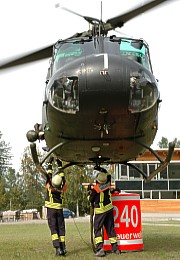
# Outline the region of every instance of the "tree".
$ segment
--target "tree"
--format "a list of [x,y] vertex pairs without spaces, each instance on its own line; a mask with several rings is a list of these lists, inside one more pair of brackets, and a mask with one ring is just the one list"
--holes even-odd
[[12,155],[10,154],[11,150],[11,148],[8,143],[7,145],[3,139],[2,141],[2,134],[0,130],[0,177],[2,176],[10,165],[10,160],[12,159]]
[[26,209],[30,209],[35,208],[39,210],[41,213],[42,205],[44,204],[45,194],[45,181],[41,175],[37,170],[32,158],[29,146],[28,147],[24,149],[23,157],[21,161],[21,171],[19,174],[19,184],[21,188],[22,193],[21,204],[21,208]]
[[[169,142],[167,138],[166,137],[162,137],[161,139],[162,140],[158,142],[159,149],[160,148],[168,148],[169,146]],[[175,148],[180,148],[180,140],[177,140],[177,138],[174,138],[173,142],[175,143]]]
[[93,170],[89,167],[83,167],[74,166],[67,168],[65,172],[66,183],[67,189],[64,195],[64,207],[70,208],[72,211],[76,212],[77,203],[78,203],[80,216],[81,215],[85,215],[83,214],[89,212],[89,203],[87,199],[87,192],[85,188],[83,187],[82,183],[90,183],[92,178]]
[[161,141],[158,142],[159,149],[160,148],[168,148],[168,143],[169,143],[167,138],[163,137],[162,136]]
[[6,197],[6,193],[5,189],[4,182],[1,178],[0,181],[0,210],[5,210],[7,205]]
[[180,140],[177,140],[177,138],[174,139],[175,144],[175,148],[180,148]]
[[20,188],[18,183],[17,176],[15,172],[15,170],[10,167],[9,167],[5,173],[4,172],[3,178],[4,182],[5,194],[6,203],[5,207],[2,208],[5,210],[15,210],[19,209],[21,203],[20,198]]

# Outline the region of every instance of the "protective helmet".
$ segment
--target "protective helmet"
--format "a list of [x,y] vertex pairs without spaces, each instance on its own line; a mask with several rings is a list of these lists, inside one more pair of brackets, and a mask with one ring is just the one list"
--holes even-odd
[[58,174],[52,177],[52,185],[56,188],[60,187],[60,186],[62,182],[62,177]]
[[98,183],[103,184],[105,184],[107,181],[107,174],[103,172],[100,172],[97,177],[97,179],[96,179]]

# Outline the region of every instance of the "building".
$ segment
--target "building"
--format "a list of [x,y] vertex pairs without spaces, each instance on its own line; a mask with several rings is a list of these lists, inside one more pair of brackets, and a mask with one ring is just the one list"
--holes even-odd
[[[115,186],[121,190],[128,192],[136,193],[140,194],[142,199],[180,199],[180,149],[175,149],[170,164],[164,169],[160,172],[148,183],[145,182],[142,175],[135,169],[129,166],[120,164],[116,164],[114,169],[115,175]],[[130,162],[133,164],[144,172],[149,176],[154,170],[156,170],[160,163],[154,155],[150,151],[146,151],[142,157],[138,157],[136,161]],[[168,150],[166,149],[156,150],[156,153],[159,154],[162,159],[165,160]]]

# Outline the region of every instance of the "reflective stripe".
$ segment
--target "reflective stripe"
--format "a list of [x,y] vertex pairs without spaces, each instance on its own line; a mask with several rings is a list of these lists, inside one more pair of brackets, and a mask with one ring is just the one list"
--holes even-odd
[[[103,204],[104,200],[104,192],[100,192],[99,195],[100,193],[100,197],[99,208],[94,208],[94,210],[95,214],[99,214],[104,213],[112,209],[113,207],[112,203],[110,203],[104,206]],[[110,189],[109,191],[109,196],[110,194]],[[110,202],[111,200],[111,195],[110,197]]]
[[57,209],[62,209],[63,208],[62,204],[58,203],[54,203],[47,201],[45,201],[45,207]]
[[117,242],[117,238],[116,237],[112,237],[110,238],[109,239],[110,243],[112,244]]
[[65,236],[59,236],[59,241],[61,242],[65,242]]
[[111,203],[105,206],[100,207],[102,208],[94,208],[95,215],[96,214],[100,214],[108,211],[112,209],[113,209],[113,205]]
[[58,239],[58,234],[52,234],[52,236],[51,236],[53,241]]
[[112,201],[127,200],[125,201],[134,200],[140,200],[140,196],[112,196]]
[[112,195],[110,189],[109,190],[109,197],[112,204]]
[[103,241],[102,237],[96,237],[95,240],[95,244],[97,244],[103,242]]
[[49,192],[49,202],[52,203],[53,203],[53,197],[50,189]]
[[102,208],[103,208],[104,204],[103,206],[104,198],[104,193],[102,192],[100,192],[100,198],[99,207]]
[[[136,239],[132,240],[117,240],[119,246],[120,245],[126,245],[139,244],[143,244],[143,239]],[[111,245],[109,240],[104,240],[104,244],[107,245]]]
[[60,176],[63,177],[64,177],[64,172],[59,173]]
[[48,162],[47,165],[52,165],[52,163],[50,162]]

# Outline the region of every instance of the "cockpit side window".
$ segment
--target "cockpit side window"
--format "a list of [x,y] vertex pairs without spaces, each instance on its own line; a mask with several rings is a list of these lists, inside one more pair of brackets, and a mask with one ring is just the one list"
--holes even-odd
[[120,55],[125,56],[130,59],[134,60],[138,62],[144,66],[149,70],[151,70],[150,60],[147,47],[145,45],[142,41],[138,40],[130,39],[121,39],[120,46]]

